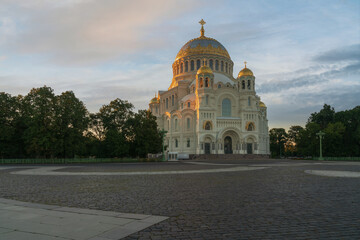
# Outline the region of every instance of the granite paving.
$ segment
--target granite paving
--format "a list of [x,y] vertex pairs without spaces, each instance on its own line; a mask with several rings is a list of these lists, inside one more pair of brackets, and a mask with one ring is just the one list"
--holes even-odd
[[27,240],[52,239],[83,240],[90,239],[88,240],[103,239],[114,240],[122,238],[146,228],[167,219],[167,217],[138,214],[126,214],[117,212],[64,207],[58,206],[23,202],[0,198],[0,239],[13,240],[25,239]]
[[[169,216],[166,220],[151,226],[143,225],[144,229],[129,235],[124,239],[360,239],[360,177],[343,177],[346,172],[360,173],[360,163],[348,162],[330,162],[287,160],[219,160],[185,161],[173,163],[105,164],[69,165],[58,165],[59,169],[53,172],[85,173],[90,172],[141,172],[174,171],[179,170],[183,171],[248,167],[261,169],[245,171],[209,172],[199,172],[180,174],[97,175],[25,175],[13,174],[17,171],[43,167],[42,165],[0,168],[0,197],[10,199],[41,204],[134,214]],[[309,174],[310,171],[342,172],[331,176]],[[5,231],[0,224],[0,232]]]

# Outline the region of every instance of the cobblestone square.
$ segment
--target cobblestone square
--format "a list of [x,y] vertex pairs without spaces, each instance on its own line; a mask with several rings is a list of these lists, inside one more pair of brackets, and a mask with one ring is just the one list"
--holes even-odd
[[220,160],[185,161],[166,163],[155,163],[64,165],[0,166],[0,198],[43,204],[136,214],[163,216],[169,217],[168,219],[129,236],[125,239],[340,239],[360,239],[360,163],[352,162],[326,162],[283,160]]

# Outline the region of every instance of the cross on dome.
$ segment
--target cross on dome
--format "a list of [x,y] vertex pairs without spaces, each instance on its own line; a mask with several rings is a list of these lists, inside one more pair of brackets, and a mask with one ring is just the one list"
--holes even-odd
[[201,31],[201,37],[204,37],[204,33],[205,31],[203,25],[207,23],[202,19],[200,19],[202,20],[198,22],[201,24],[201,28],[200,33]]
[[246,66],[247,62],[245,61],[244,60],[245,67],[246,69]]
[[206,63],[206,58],[204,58],[203,61],[203,66],[204,66],[208,65]]

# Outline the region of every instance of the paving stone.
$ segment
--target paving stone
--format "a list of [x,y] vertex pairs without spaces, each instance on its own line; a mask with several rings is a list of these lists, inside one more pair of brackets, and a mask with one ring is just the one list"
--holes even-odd
[[[167,175],[105,176],[76,176],[57,176],[15,175],[10,173],[20,169],[11,169],[0,172],[0,196],[31,202],[50,204],[55,206],[97,209],[107,212],[125,212],[130,214],[127,219],[145,222],[160,216],[170,216],[170,218],[137,232],[128,230],[126,239],[148,239],[161,237],[163,239],[328,239],[360,239],[360,201],[359,178],[324,177],[305,173],[306,170],[360,172],[360,163],[334,162],[322,162],[283,160],[223,160],[203,160],[198,164],[183,162],[169,164],[164,163],[116,164],[94,164],[80,165],[75,168],[70,166],[52,171],[59,172],[64,171],[73,173],[104,172],[181,171],[241,167],[267,167],[257,171],[215,172]],[[116,231],[113,230],[111,237],[116,240]],[[133,217],[130,213],[136,213],[144,216]],[[52,211],[59,215],[67,212]],[[97,235],[100,239],[108,237]],[[0,228],[2,222],[0,217]]]
[[[157,216],[149,222],[140,222],[139,219],[143,219],[144,215],[139,215],[138,219],[128,218],[123,218],[119,217],[120,213],[91,210],[71,208],[48,209],[46,205],[42,210],[41,205],[37,204],[35,208],[31,208],[31,203],[27,207],[19,206],[22,202],[12,201],[5,201],[0,207],[0,239],[72,239],[83,240],[96,237],[101,237],[98,235],[108,232],[112,233],[111,237],[115,239],[134,233],[165,219]],[[132,217],[137,217],[134,213]],[[148,219],[152,216],[147,215]],[[119,226],[127,226],[122,228]]]
[[39,234],[24,232],[15,231],[11,232],[3,234],[0,235],[1,239],[8,240],[63,240],[67,238],[65,238],[57,237]]
[[5,228],[1,228],[0,226],[0,234],[6,233],[14,231],[15,230]]

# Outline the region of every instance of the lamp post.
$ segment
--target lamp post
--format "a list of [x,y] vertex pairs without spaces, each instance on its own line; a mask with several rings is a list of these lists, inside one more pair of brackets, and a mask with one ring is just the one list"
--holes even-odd
[[324,132],[320,131],[319,132],[315,134],[318,136],[319,136],[320,142],[320,155],[319,160],[323,160],[322,151],[322,139],[325,134]]
[[167,130],[166,132],[163,128],[160,132],[162,135],[162,161],[165,161],[164,147],[164,143],[165,135],[167,132]]

